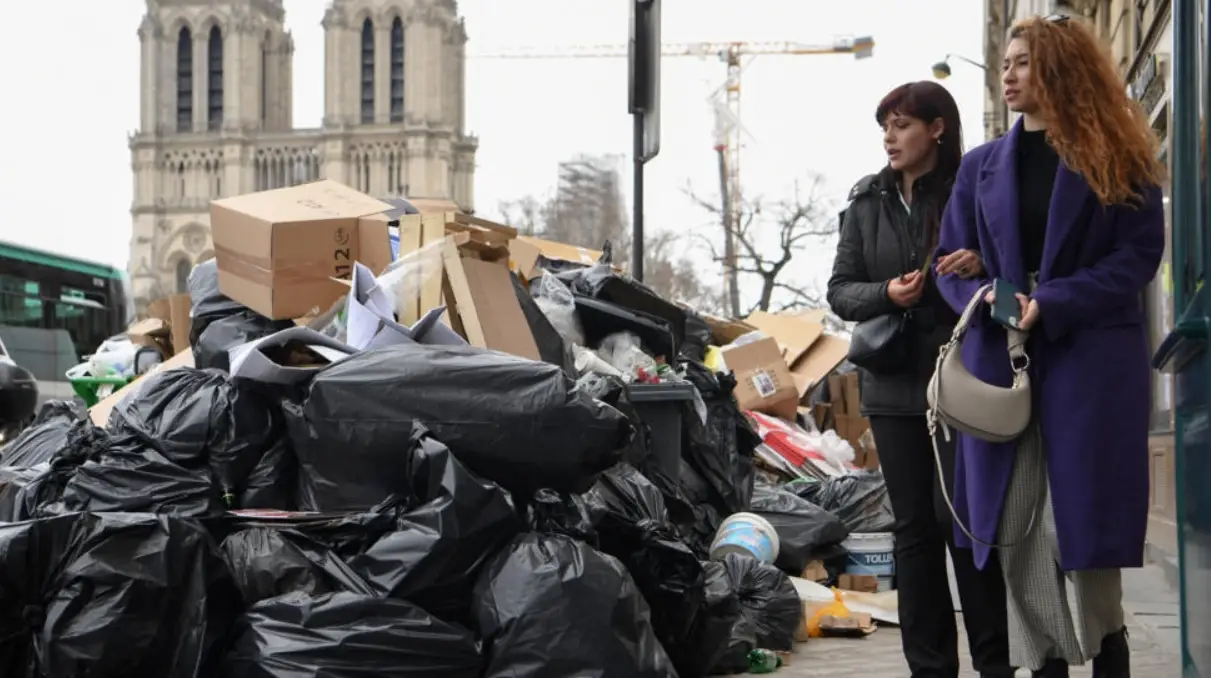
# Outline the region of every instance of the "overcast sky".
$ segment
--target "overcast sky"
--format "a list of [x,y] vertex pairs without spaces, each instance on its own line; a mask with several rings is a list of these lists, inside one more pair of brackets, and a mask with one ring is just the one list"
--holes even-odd
[[[931,78],[930,66],[949,52],[981,60],[984,4],[973,0],[664,0],[664,42],[785,40],[825,44],[842,35],[871,35],[876,41],[875,57],[864,61],[845,56],[765,56],[754,58],[743,73],[742,122],[748,133],[741,164],[746,195],[779,199],[811,171],[823,174],[838,201],[858,177],[878,170],[885,161],[872,110],[885,91],[906,81]],[[58,0],[53,21],[46,16],[48,3],[9,2],[0,29],[4,100],[0,115],[7,151],[0,163],[0,238],[125,266],[130,234],[131,178],[127,134],[138,126],[139,45],[136,31],[146,3],[136,0]],[[478,212],[491,216],[500,202],[528,195],[549,195],[555,183],[558,162],[580,153],[628,155],[632,127],[626,109],[626,60],[475,60],[468,66],[468,129],[481,138],[475,187]],[[682,190],[688,183],[709,197],[719,191],[709,96],[722,85],[726,68],[714,58],[670,58],[663,61],[663,152],[648,166],[646,219],[649,229],[706,229],[710,217],[690,205]],[[474,54],[519,48],[560,48],[626,42],[629,4],[626,0],[461,0]],[[286,0],[289,27],[295,37],[295,126],[318,127],[323,105],[323,37],[320,23],[327,0]],[[960,103],[969,147],[982,139],[981,70],[955,62],[953,77],[945,81]],[[817,279],[832,258],[824,246],[797,267],[801,275]],[[44,29],[54,24],[54,40]]]

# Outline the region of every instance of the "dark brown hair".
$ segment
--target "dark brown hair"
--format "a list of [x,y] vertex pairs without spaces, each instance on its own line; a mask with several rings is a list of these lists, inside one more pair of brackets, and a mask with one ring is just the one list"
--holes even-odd
[[930,124],[939,119],[944,123],[939,145],[936,170],[937,178],[929,203],[929,212],[925,218],[927,248],[931,249],[936,243],[942,213],[961,162],[963,154],[962,128],[958,106],[953,97],[946,88],[937,83],[929,81],[908,82],[895,88],[882,98],[875,111],[875,120],[880,127],[886,124],[888,116],[895,114],[911,117]]

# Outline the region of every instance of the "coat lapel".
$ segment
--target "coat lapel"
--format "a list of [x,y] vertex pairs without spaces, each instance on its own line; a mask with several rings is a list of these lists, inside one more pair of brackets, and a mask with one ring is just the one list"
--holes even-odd
[[1081,175],[1070,169],[1062,161],[1058,167],[1048,215],[1048,221],[1042,256],[1040,275],[1040,280],[1048,280],[1052,275],[1057,258],[1075,225],[1082,221],[1084,210],[1094,196],[1092,189]]
[[1020,120],[997,144],[995,150],[989,155],[981,169],[977,190],[981,209],[988,232],[996,246],[996,255],[997,270],[991,271],[997,276],[1007,279],[1021,289],[1026,289],[1025,270],[1022,262],[1019,217],[1019,192],[1017,178],[1017,160],[1015,151],[1021,125]]

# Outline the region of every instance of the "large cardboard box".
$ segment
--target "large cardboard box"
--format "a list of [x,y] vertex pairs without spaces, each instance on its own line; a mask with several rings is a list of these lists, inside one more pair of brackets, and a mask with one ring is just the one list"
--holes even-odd
[[362,263],[378,274],[392,261],[387,220],[382,216],[391,206],[331,180],[321,181],[218,200],[211,202],[211,222],[221,293],[270,319],[295,319],[327,308],[349,289],[332,279],[349,279],[354,261]]
[[814,388],[843,362],[848,354],[849,344],[845,339],[824,333],[822,318],[815,315],[785,315],[756,311],[747,318],[745,324],[763,332],[777,340],[792,375],[801,400],[806,400]]
[[727,367],[735,376],[737,384],[734,394],[738,405],[743,409],[752,410],[794,421],[797,411],[799,396],[794,380],[784,360],[778,342],[768,337],[749,343],[724,347],[720,353]]
[[599,260],[603,253],[599,251],[528,236],[519,236],[509,243],[512,264],[517,273],[525,280],[530,280],[540,276],[545,268],[553,267],[560,268],[560,264],[570,263],[580,266],[591,266]]

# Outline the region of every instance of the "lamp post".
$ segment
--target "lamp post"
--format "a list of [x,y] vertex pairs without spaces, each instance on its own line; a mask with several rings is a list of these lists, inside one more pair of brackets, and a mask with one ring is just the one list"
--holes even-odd
[[955,54],[947,54],[943,60],[934,64],[932,68],[935,78],[940,79],[944,79],[948,77],[953,73],[949,62],[953,58],[967,63],[982,70],[987,71],[987,66],[964,56]]

